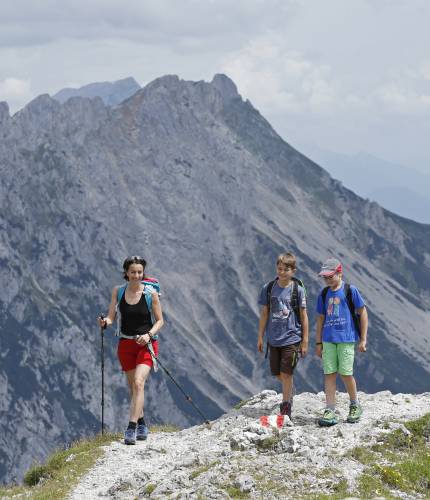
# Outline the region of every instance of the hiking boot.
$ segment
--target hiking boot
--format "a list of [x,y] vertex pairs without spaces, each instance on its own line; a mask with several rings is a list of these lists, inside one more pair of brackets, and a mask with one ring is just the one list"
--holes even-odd
[[324,413],[322,417],[318,419],[318,424],[321,426],[327,427],[332,426],[338,423],[339,420],[338,417],[334,411],[328,408],[324,410]]
[[287,415],[290,419],[291,421],[291,404],[289,401],[285,401],[280,404],[280,414],[283,415]]
[[139,440],[146,440],[149,432],[148,427],[145,425],[147,424],[138,424],[137,426],[136,439]]
[[124,435],[124,443],[127,445],[135,445],[136,443],[136,431],[135,429],[127,428]]
[[363,411],[361,406],[357,404],[351,404],[349,410],[349,414],[347,418],[347,422],[350,423],[356,423],[359,421]]

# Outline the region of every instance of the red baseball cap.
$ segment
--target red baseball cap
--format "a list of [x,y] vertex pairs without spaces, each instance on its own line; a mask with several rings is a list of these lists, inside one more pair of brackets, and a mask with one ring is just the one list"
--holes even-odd
[[342,265],[340,261],[338,259],[334,258],[328,258],[323,264],[319,273],[319,276],[326,277],[330,277],[337,273],[341,273],[342,271]]

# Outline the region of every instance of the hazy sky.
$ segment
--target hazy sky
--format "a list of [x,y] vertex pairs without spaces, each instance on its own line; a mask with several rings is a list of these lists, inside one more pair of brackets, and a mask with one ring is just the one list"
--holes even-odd
[[16,0],[3,2],[0,17],[0,100],[7,100],[13,113],[40,93],[54,93],[65,87],[78,86],[97,81],[112,81],[132,75],[142,85],[164,74],[178,74],[182,79],[211,80],[215,73],[224,72],[235,81],[242,96],[249,99],[287,141],[305,152],[308,144],[343,153],[353,154],[362,151],[430,173],[430,23],[430,1],[425,0],[82,0]]

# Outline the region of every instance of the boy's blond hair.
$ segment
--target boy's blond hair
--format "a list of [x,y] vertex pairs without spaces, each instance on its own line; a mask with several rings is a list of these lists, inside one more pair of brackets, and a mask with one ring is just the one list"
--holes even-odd
[[296,257],[291,253],[283,253],[278,256],[276,263],[276,265],[282,264],[294,270],[296,270]]

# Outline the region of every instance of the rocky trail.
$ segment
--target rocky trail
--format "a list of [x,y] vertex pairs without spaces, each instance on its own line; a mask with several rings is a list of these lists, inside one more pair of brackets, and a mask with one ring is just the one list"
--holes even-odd
[[[403,394],[394,395],[387,391],[369,395],[360,392],[360,400],[365,410],[358,424],[347,424],[348,398],[343,392],[338,395],[339,424],[329,428],[318,428],[316,420],[324,405],[324,394],[303,393],[294,397],[293,423],[288,422],[283,428],[261,426],[259,416],[277,414],[281,395],[273,391],[264,391],[249,400],[238,409],[234,409],[212,423],[210,427],[202,425],[171,433],[151,433],[146,442],[140,442],[135,446],[126,446],[121,442],[114,442],[105,448],[105,453],[72,493],[71,499],[94,499],[107,498],[122,499],[150,497],[155,498],[171,498],[210,499],[239,497],[260,498],[300,498],[313,493],[331,493],[337,484],[346,481],[350,489],[355,490],[357,479],[364,470],[364,465],[353,459],[349,453],[354,447],[372,445],[384,434],[398,428],[408,432],[400,421],[417,418],[430,411],[430,394],[413,395]],[[409,498],[404,494],[398,494],[403,498]]]

